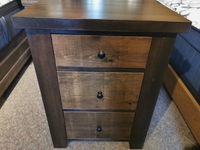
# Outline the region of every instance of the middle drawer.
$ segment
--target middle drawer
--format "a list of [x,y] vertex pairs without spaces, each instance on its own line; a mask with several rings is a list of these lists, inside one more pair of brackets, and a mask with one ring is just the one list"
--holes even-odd
[[70,71],[57,71],[58,79],[61,97],[63,109],[102,109],[135,110],[137,105],[137,104],[143,79],[144,73],[120,72],[86,72],[80,71],[82,72]]

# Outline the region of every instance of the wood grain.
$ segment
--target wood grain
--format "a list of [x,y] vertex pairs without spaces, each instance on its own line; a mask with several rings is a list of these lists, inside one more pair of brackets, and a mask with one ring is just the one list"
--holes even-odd
[[[114,139],[123,138],[130,138],[130,148],[142,148],[148,129],[155,105],[156,101],[173,47],[177,33],[188,32],[191,26],[191,22],[169,9],[154,0],[102,0],[98,1],[84,0],[79,1],[73,0],[40,0],[39,2],[13,16],[13,23],[16,28],[26,28],[41,91],[48,120],[53,141],[55,147],[66,147],[67,143],[66,138],[108,138]],[[71,67],[134,68],[146,68],[134,121],[133,120],[134,113],[116,112],[70,112],[65,112],[65,118],[68,137],[66,137],[65,126],[57,75],[56,70],[56,66]],[[81,32],[85,34],[84,36],[76,35],[50,35],[57,32],[51,30],[62,30]],[[92,125],[96,125],[100,123],[104,128],[102,133],[96,133],[96,129]],[[97,55],[100,50],[106,51],[106,58],[102,59],[97,59]],[[121,78],[119,84],[112,86],[111,91],[118,91],[114,88],[124,84]],[[87,35],[88,30],[92,34],[100,32],[106,35]],[[130,36],[118,36],[122,34],[129,32]],[[142,35],[142,37],[134,37],[134,35]],[[90,85],[86,80],[82,83]],[[52,40],[57,44],[52,45]],[[93,80],[93,85],[97,82]],[[123,89],[119,87],[119,91]],[[56,36],[57,40],[53,39]],[[112,79],[112,76],[107,77]],[[69,38],[65,37],[72,36]]]
[[[122,73],[116,72],[86,72],[64,71],[58,71],[58,79],[60,90],[63,109],[109,109],[130,110],[134,110],[136,109],[144,74],[142,73],[126,73],[120,72]],[[97,96],[98,91],[102,91],[104,96],[102,99],[98,99]]]
[[176,34],[172,34],[171,36],[165,37],[153,37],[150,51],[146,69],[142,86],[139,99],[134,121],[131,134],[130,144],[130,148],[135,149],[141,149],[143,146],[146,136],[150,123],[153,113],[157,99],[167,67],[168,62],[172,52],[176,38]]
[[25,52],[24,50],[24,52],[13,65],[4,77],[5,78],[1,79],[0,84],[0,98],[12,82],[19,72],[24,65],[30,57],[31,55],[30,50],[28,47]]
[[168,65],[167,71],[165,75],[164,82],[164,84],[169,92],[180,111],[184,118],[186,122],[193,134],[199,144],[200,144],[200,106],[189,91],[182,81],[170,65]]
[[[128,138],[130,137],[130,133],[134,117],[134,113],[130,113],[112,112],[73,112],[68,111],[64,112],[66,124],[67,133],[67,137],[70,138]],[[102,127],[102,131],[98,132],[97,129],[97,125],[101,125]]]
[[12,67],[24,53],[29,47],[29,46],[27,38],[24,38],[19,45],[12,50],[0,63],[0,82],[3,78],[8,72]]
[[[56,64],[58,66],[65,66],[88,67],[107,67],[130,68],[146,68],[146,64],[151,43],[151,37],[146,37],[124,36],[111,36],[89,35],[70,35],[56,34],[52,34],[52,38],[55,56]],[[104,51],[106,55],[103,59],[98,58],[99,51]]]
[[26,34],[25,30],[22,30],[18,35],[9,42],[9,44],[4,47],[0,52],[0,64],[13,50],[14,49],[19,45],[20,45],[21,42],[26,38]]
[[79,1],[69,0],[61,0],[57,1],[53,0],[40,0],[39,2],[20,12],[14,16],[13,21],[15,27],[18,28],[46,29],[51,29],[56,30],[60,29],[64,30],[89,31],[126,32],[152,32],[173,33],[188,32],[191,25],[190,21],[181,16],[154,0],[114,0],[102,0],[98,1],[84,0]]
[[51,38],[49,30],[32,30],[26,29],[26,31],[30,47],[37,76],[45,109],[48,122],[53,142],[54,147],[60,148],[61,147],[63,148],[67,146],[67,140],[65,126],[64,115],[63,115],[61,102],[59,90],[55,63]]

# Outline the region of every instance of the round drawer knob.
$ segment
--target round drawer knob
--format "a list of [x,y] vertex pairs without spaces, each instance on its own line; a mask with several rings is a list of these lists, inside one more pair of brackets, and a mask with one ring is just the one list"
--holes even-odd
[[102,97],[103,99],[103,94],[100,90],[97,94],[97,98],[101,99]]
[[101,125],[97,125],[97,130],[98,132],[102,131]]
[[99,51],[98,56],[98,57],[102,59],[106,56],[105,55],[104,51]]

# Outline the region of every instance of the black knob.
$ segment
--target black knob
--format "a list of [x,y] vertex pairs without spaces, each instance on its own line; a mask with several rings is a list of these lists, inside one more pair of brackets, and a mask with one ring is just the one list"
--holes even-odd
[[101,99],[102,97],[103,99],[103,94],[100,90],[97,94],[97,98]]
[[102,131],[101,126],[102,125],[97,125],[97,130],[98,132]]
[[106,56],[105,55],[104,51],[99,51],[98,56],[98,57],[102,59]]

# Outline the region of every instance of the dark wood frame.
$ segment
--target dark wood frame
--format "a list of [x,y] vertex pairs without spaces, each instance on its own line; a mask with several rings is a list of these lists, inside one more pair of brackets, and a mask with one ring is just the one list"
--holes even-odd
[[24,30],[22,30],[14,39],[9,42],[9,44],[0,51],[0,71],[1,69],[0,76],[0,97],[1,97],[13,80],[24,65],[30,57],[31,55],[27,38]]
[[67,145],[67,139],[65,125],[64,116],[63,114],[61,101],[59,88],[56,69],[55,61],[52,44],[51,35],[49,30],[32,30],[26,29],[26,31],[30,46],[34,64],[42,97],[45,108],[48,121],[52,139],[53,141],[54,147],[61,148],[65,148]]
[[[9,42],[0,52],[0,96],[1,98],[3,94],[21,69],[30,57],[31,56],[28,43],[28,39],[27,41],[25,30],[22,30],[18,35],[9,41]],[[21,9],[23,9],[23,7],[20,0],[14,0],[0,7],[0,13],[1,17],[18,8]],[[12,32],[11,29],[6,27],[6,31],[7,29],[8,34]]]
[[[106,9],[98,10],[99,11],[87,9],[87,6],[91,6],[94,4],[89,1],[73,1],[67,0],[57,3],[53,0],[49,0],[47,1],[41,1],[27,9],[26,9],[13,16],[13,23],[16,28],[25,28],[27,33],[40,88],[44,104],[49,125],[54,147],[67,147],[67,136],[65,126],[65,122],[62,107],[57,75],[57,70],[62,70],[70,69],[80,71],[86,69],[93,72],[93,68],[70,68],[56,67],[52,42],[51,34],[74,34],[97,35],[140,36],[152,36],[152,41],[147,63],[146,69],[139,69],[140,71],[145,73],[139,99],[138,105],[136,111],[129,143],[131,148],[142,148],[144,143],[153,112],[159,92],[165,73],[167,66],[175,41],[177,32],[178,33],[188,32],[192,23],[154,0],[137,1],[138,7],[132,6],[127,12],[126,7],[121,7],[128,5],[127,1],[114,2],[110,0],[105,3],[99,4]],[[110,70],[111,71],[125,71],[125,70],[114,68]],[[104,69],[98,68],[94,68],[98,71],[102,71]],[[61,13],[52,13],[52,11],[61,11]],[[137,70],[130,70],[130,68],[125,68],[129,71],[139,71]],[[59,10],[55,5],[62,6]],[[93,12],[99,14],[91,16]],[[109,3],[108,7],[105,7],[106,3]],[[159,15],[157,15],[157,11],[161,11]],[[116,2],[117,6],[113,6]],[[109,67],[105,69],[109,71]],[[79,7],[72,7],[75,5]]]
[[141,90],[135,117],[131,134],[130,147],[135,149],[139,149],[142,148],[145,140],[146,136],[150,123],[153,113],[157,99],[162,83],[167,67],[168,62],[171,55],[176,38],[176,34],[172,34],[171,36],[165,37],[153,37],[152,43],[150,51],[146,69],[144,77],[143,84]]
[[[56,70],[62,68],[56,68],[51,36],[51,30],[40,30],[26,29],[27,34],[33,58],[43,100],[50,129],[54,147],[67,147],[67,137],[60,95]],[[153,34],[153,37],[147,65],[146,69],[142,87],[134,121],[132,129],[130,141],[130,148],[142,148],[144,143],[145,139],[149,126],[153,112],[157,99],[162,83],[170,56],[176,39],[176,34],[167,34],[167,36],[160,34],[157,35]],[[77,70],[78,68],[74,69]]]

